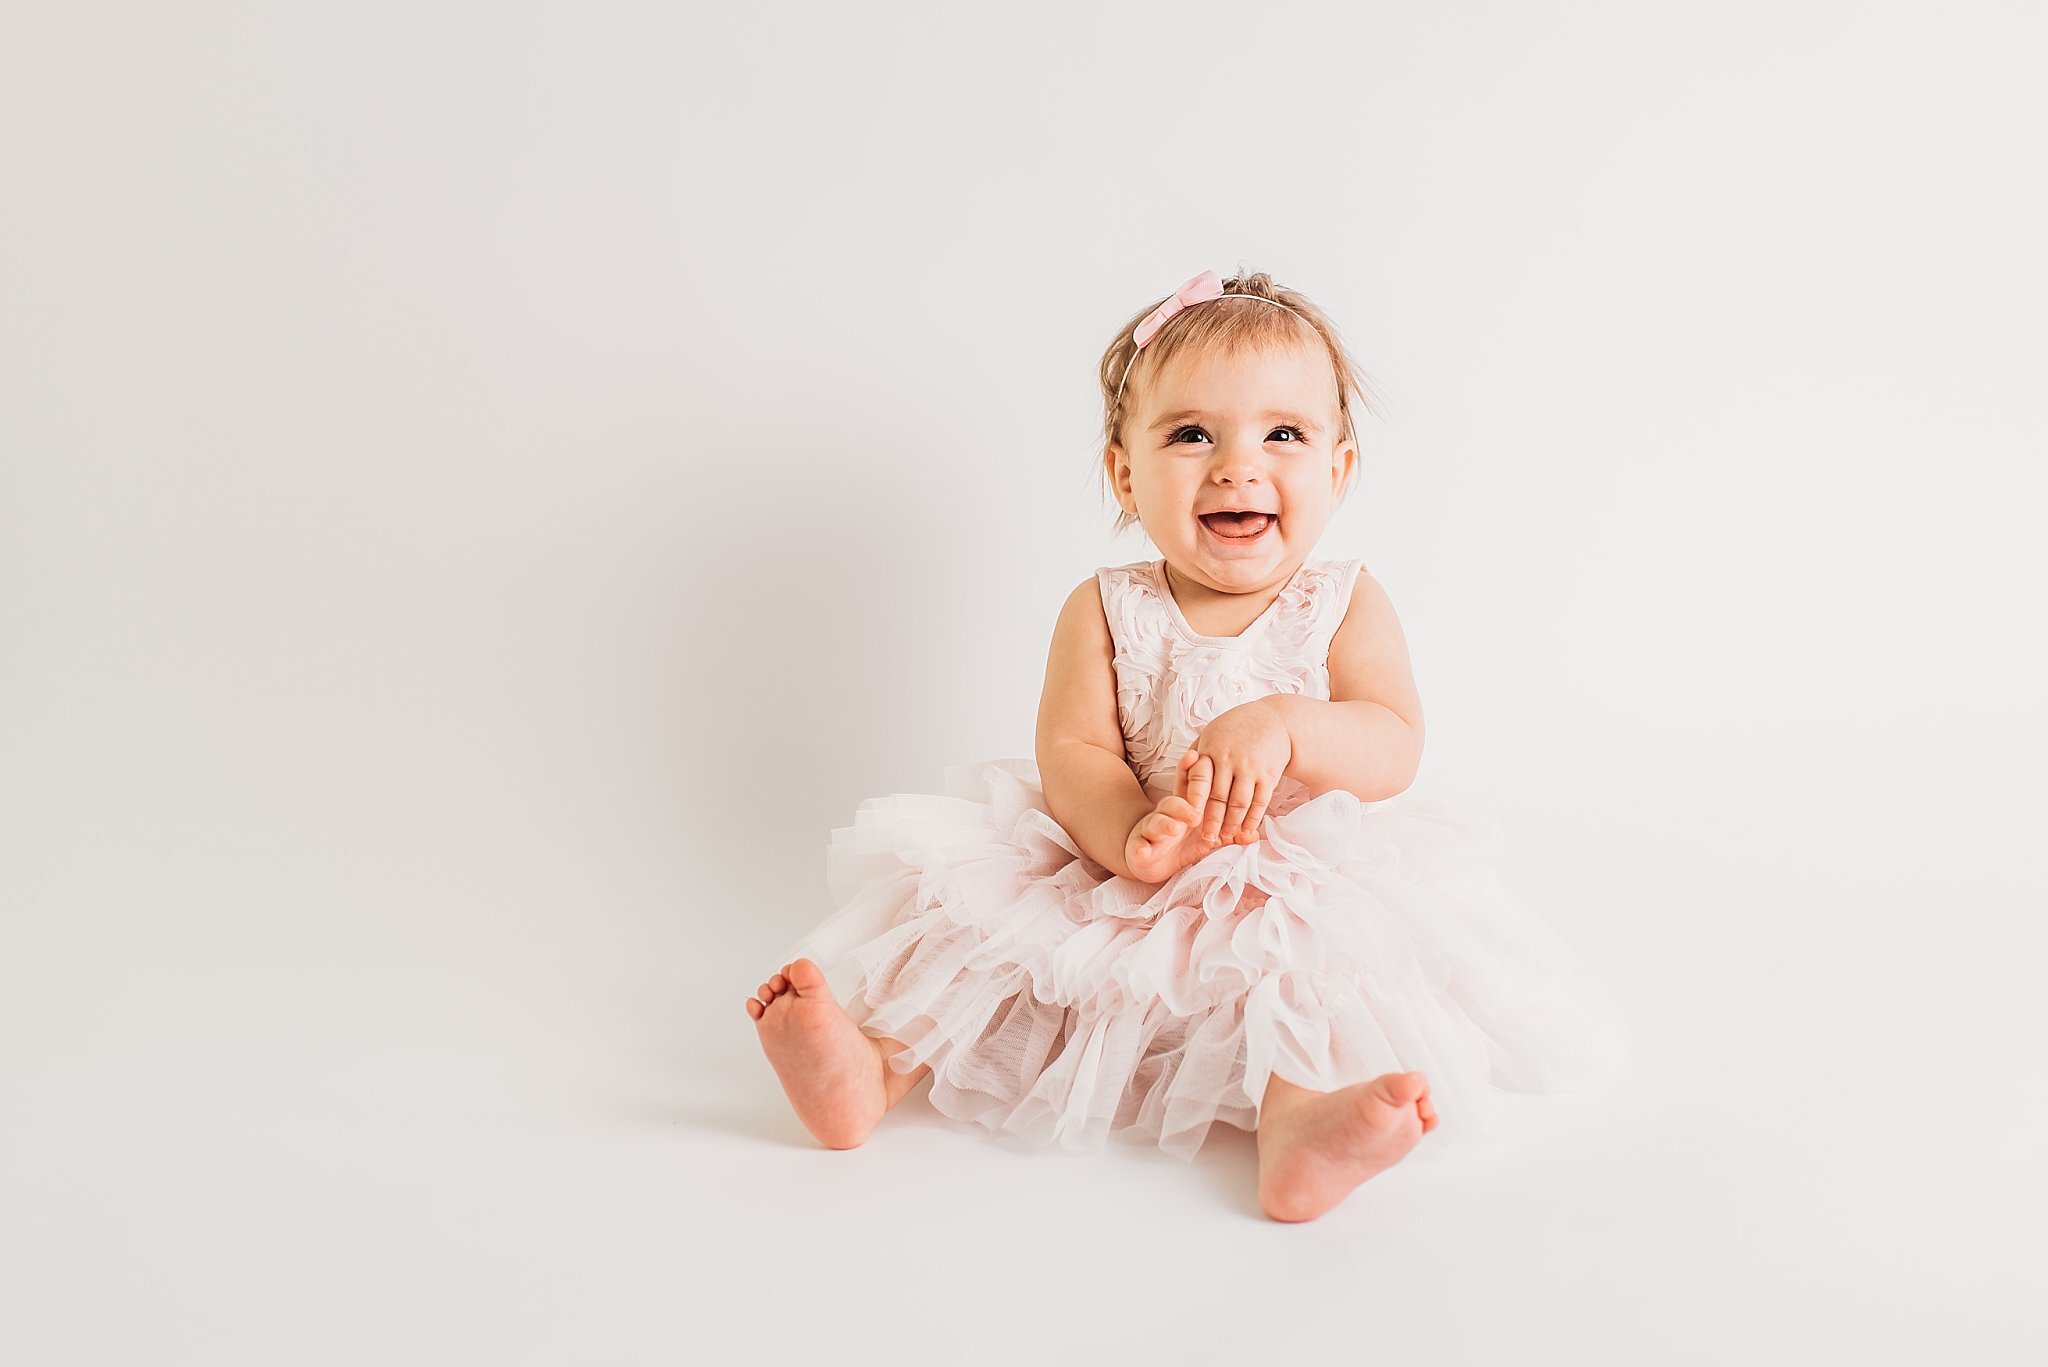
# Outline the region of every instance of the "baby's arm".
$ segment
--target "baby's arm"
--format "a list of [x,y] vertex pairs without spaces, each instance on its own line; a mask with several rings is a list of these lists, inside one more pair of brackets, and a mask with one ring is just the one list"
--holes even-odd
[[1423,717],[1403,633],[1392,604],[1378,582],[1362,569],[1354,584],[1347,613],[1334,636],[1329,651],[1330,701],[1295,695],[1275,695],[1260,701],[1276,709],[1288,731],[1294,754],[1286,772],[1316,794],[1343,787],[1365,801],[1383,800],[1408,788],[1419,769],[1423,740]]
[[1126,844],[1136,823],[1155,809],[1127,761],[1117,711],[1112,640],[1102,609],[1097,581],[1092,577],[1076,588],[1063,605],[1052,637],[1037,724],[1036,756],[1047,805],[1056,820],[1091,859],[1122,878],[1133,876],[1125,858]]

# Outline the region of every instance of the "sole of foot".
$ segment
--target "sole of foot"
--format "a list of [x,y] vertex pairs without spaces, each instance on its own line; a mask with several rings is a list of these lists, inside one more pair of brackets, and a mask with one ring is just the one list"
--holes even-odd
[[764,1050],[801,1122],[826,1148],[849,1149],[861,1144],[889,1107],[879,1044],[861,1031],[832,995],[822,971],[811,959],[798,958],[773,975],[745,1002]]
[[1401,1160],[1438,1123],[1424,1074],[1417,1072],[1390,1074],[1291,1105],[1274,1132],[1261,1123],[1259,1203],[1270,1218],[1287,1223],[1314,1219],[1329,1210],[1363,1182]]

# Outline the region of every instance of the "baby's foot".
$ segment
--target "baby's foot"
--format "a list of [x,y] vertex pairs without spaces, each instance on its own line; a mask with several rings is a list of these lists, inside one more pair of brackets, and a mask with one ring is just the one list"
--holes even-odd
[[803,1125],[822,1143],[833,1150],[858,1147],[889,1107],[880,1043],[862,1032],[833,997],[822,971],[810,958],[798,958],[761,985],[757,998],[746,999],[747,1010],[756,1022],[761,1043]]
[[1420,1072],[1389,1073],[1373,1080],[1294,1102],[1261,1124],[1258,1132],[1260,1165],[1259,1197],[1262,1208],[1273,1219],[1292,1222],[1310,1220],[1329,1210],[1359,1184],[1403,1158],[1438,1123],[1425,1076]]

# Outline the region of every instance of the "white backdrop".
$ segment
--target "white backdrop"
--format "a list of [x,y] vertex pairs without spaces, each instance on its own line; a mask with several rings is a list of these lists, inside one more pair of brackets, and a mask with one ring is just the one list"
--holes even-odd
[[[1367,1322],[1396,1359],[1722,1360],[2018,1352],[2044,1326],[2021,1298],[2043,1229],[2040,834],[2044,259],[2042,20],[2021,4],[1126,5],[186,4],[114,2],[12,11],[0,49],[0,1143],[0,1355],[16,1361],[666,1361],[811,1333],[841,1360],[1032,1360],[1005,1307],[1060,1314],[1080,1358],[1214,1362],[1278,1348],[1354,1349]],[[1029,752],[1046,645],[1063,595],[1096,567],[1152,557],[1096,487],[1094,366],[1121,321],[1199,271],[1243,266],[1304,290],[1331,312],[1391,403],[1318,555],[1366,557],[1403,616],[1430,724],[1419,788],[1499,812],[1508,875],[1622,990],[1647,1046],[1630,1094],[1554,1127],[1525,1161],[1436,1185],[1388,1173],[1313,1227],[1258,1222],[1246,1148],[1219,1138],[1195,1168],[1016,1156],[907,1103],[860,1152],[823,1153],[790,1118],[740,1002],[828,905],[823,849],[866,795],[941,791],[947,766]],[[1122,1279],[1076,1278],[1113,1228]]]

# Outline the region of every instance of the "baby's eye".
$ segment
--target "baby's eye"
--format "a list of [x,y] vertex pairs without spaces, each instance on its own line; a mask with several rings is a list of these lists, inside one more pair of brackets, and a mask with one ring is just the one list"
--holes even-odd
[[[1201,428],[1194,426],[1185,426],[1175,430],[1169,438],[1169,442],[1179,442],[1187,433],[1196,433],[1206,439],[1206,435]],[[1291,425],[1287,425],[1274,429],[1275,434],[1283,432],[1291,434],[1291,442],[1305,441],[1305,435],[1299,428]],[[1273,439],[1270,433],[1268,439]]]

